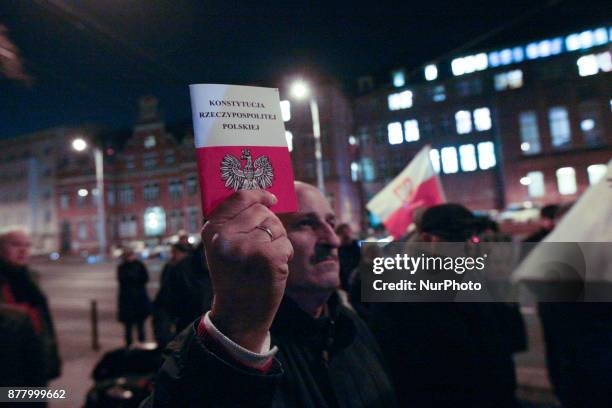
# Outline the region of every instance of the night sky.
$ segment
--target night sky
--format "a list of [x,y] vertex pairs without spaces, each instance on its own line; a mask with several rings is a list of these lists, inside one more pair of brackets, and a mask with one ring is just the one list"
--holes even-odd
[[356,77],[363,74],[384,74],[394,66],[414,67],[468,45],[474,39],[503,27],[501,31],[472,46],[476,48],[498,43],[510,43],[573,30],[612,20],[612,2],[596,0],[539,1],[535,0],[497,1],[440,0],[389,2],[276,1],[238,2],[234,1],[72,0],[3,1],[0,5],[0,24],[8,28],[8,36],[18,48],[26,71],[33,79],[32,85],[0,77],[0,138],[61,125],[96,123],[112,130],[132,126],[136,113],[136,103],[139,96],[149,94],[159,97],[164,116],[170,122],[190,118],[188,84],[198,82],[274,85],[285,76],[310,71],[333,76],[352,86]]

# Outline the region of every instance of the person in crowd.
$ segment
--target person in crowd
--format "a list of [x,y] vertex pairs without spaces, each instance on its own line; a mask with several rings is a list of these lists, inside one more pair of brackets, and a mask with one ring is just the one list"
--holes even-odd
[[341,288],[346,291],[350,291],[349,284],[349,279],[352,271],[356,268],[360,261],[361,251],[359,241],[355,239],[353,231],[350,225],[346,223],[342,223],[336,229],[336,233],[340,239],[341,244],[338,250],[340,266],[340,274]]
[[[9,306],[18,309],[29,318],[29,324],[22,321],[25,320],[9,310],[4,318],[14,323],[10,323],[18,333],[24,333],[23,341],[31,344],[36,340],[31,340],[31,333],[28,327],[31,327],[42,349],[42,367],[44,383],[60,376],[61,370],[61,363],[58,350],[57,340],[52,319],[46,297],[33,278],[33,271],[28,267],[29,254],[31,243],[27,234],[23,231],[15,230],[0,234],[0,305]],[[33,359],[38,358],[32,354]],[[39,346],[31,346],[36,349]]]
[[46,365],[44,348],[40,336],[36,333],[30,317],[23,309],[17,306],[6,304],[0,304],[0,362],[0,387],[46,387],[48,378],[45,369]]
[[183,243],[178,242],[171,246],[171,255],[170,259],[163,267],[160,279],[160,289],[157,294],[153,304],[153,330],[155,339],[159,347],[165,347],[168,342],[173,338],[176,333],[175,323],[172,318],[167,306],[169,296],[167,283],[173,267],[189,255],[192,249],[190,245],[186,245]]
[[117,269],[117,277],[119,282],[118,315],[119,321],[124,325],[126,346],[131,346],[133,339],[133,329],[136,329],[138,341],[145,342],[145,335],[144,322],[151,312],[151,303],[147,293],[146,287],[149,277],[146,267],[136,256],[133,250],[127,248],[122,255],[122,260]]
[[193,247],[189,240],[189,235],[185,230],[181,230],[178,234],[178,244],[181,244],[184,248],[188,248],[190,252],[192,249],[193,251]]
[[168,313],[177,333],[184,329],[211,307],[213,295],[212,286],[205,258],[203,245],[199,244],[196,248],[169,270],[167,276],[162,282],[160,304]]
[[[512,354],[519,343],[513,338],[517,335],[509,332],[513,326],[507,322],[510,312],[505,304],[432,302],[428,303],[377,303],[372,306],[371,327],[389,364],[390,373],[395,385],[400,406],[422,408],[455,407],[499,408],[516,406],[515,392],[516,380]],[[426,209],[420,221],[418,241],[433,244],[447,242],[465,242],[471,239],[475,231],[475,219],[471,212],[464,207],[456,204],[443,204]]]
[[551,204],[545,206],[541,208],[540,213],[540,227],[537,231],[525,238],[523,242],[540,242],[552,231],[555,226],[558,212],[560,207],[556,204]]
[[276,197],[264,190],[241,190],[213,210],[201,232],[214,291],[214,301],[211,310],[193,323],[169,345],[167,358],[158,375],[155,390],[144,406],[163,407],[186,406],[251,407],[395,407],[393,388],[385,373],[379,349],[366,325],[335,293],[340,284],[338,254],[340,241],[334,231],[335,217],[328,200],[315,187],[297,182],[296,189],[299,212],[276,215],[268,208],[276,204]]

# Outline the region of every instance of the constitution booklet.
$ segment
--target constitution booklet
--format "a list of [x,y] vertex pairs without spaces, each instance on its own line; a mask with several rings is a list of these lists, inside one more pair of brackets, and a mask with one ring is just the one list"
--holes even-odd
[[195,144],[198,164],[203,214],[207,217],[216,206],[235,192],[242,189],[263,189],[276,195],[279,202],[270,209],[277,213],[297,211],[297,205],[292,167],[285,134],[284,123],[281,116],[279,94],[278,89],[272,88],[216,84],[191,84],[190,91]]

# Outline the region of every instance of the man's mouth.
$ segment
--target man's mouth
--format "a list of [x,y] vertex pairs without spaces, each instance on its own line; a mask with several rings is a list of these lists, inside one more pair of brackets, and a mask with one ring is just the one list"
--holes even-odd
[[325,246],[316,246],[315,249],[315,253],[311,259],[313,264],[317,264],[322,262],[331,261],[337,262],[339,257],[333,252],[333,248]]

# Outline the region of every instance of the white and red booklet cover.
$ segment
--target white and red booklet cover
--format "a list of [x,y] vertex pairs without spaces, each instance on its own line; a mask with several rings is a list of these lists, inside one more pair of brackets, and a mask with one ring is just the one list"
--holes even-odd
[[284,124],[281,115],[278,89],[271,88],[217,84],[191,84],[190,89],[194,135],[200,181],[203,215],[208,216],[216,206],[236,191],[243,189],[263,189],[276,195],[278,203],[270,209],[277,213],[297,211],[297,205],[291,160],[286,141]]

